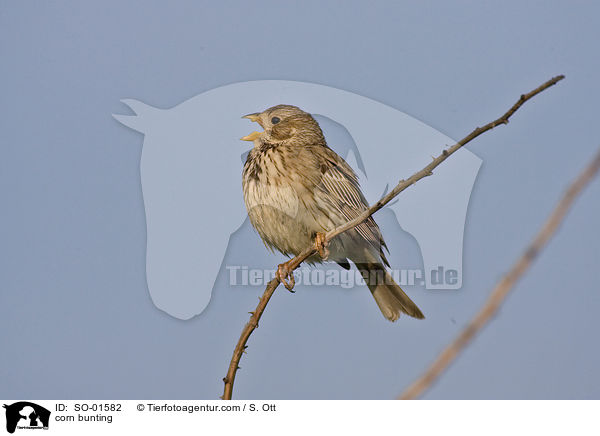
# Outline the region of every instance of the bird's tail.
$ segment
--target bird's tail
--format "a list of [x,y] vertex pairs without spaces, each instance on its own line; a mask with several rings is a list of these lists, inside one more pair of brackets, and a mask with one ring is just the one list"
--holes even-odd
[[416,304],[411,300],[396,282],[381,263],[371,262],[356,264],[382,313],[387,319],[393,322],[397,320],[402,312],[414,318],[421,319],[425,318],[423,314]]

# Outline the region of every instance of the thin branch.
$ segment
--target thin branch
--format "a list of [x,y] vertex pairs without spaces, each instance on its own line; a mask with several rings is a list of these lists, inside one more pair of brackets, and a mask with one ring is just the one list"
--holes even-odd
[[425,373],[407,388],[398,399],[414,399],[423,394],[448,367],[490,320],[496,313],[513,287],[528,269],[531,264],[555,233],[575,199],[600,169],[600,150],[592,161],[570,186],[539,232],[519,259],[496,286],[483,307],[456,339],[441,352]]
[[[401,180],[395,188],[365,211],[354,219],[326,233],[324,241],[328,242],[336,236],[362,223],[371,215],[382,208],[400,193],[423,178],[432,175],[434,169],[463,146],[482,134],[502,124],[508,124],[510,117],[527,101],[563,79],[563,74],[553,78],[526,94],[521,95],[518,101],[504,114],[499,118],[481,127],[476,128],[467,136],[452,146],[446,149],[424,168],[405,180]],[[251,318],[244,328],[236,346],[226,375],[223,379],[224,385],[224,393],[221,399],[232,399],[233,385],[241,357],[247,347],[246,343],[254,330],[258,327],[258,323],[272,295],[280,283],[277,277],[269,282],[262,297],[255,311],[251,313]],[[287,263],[288,271],[294,271],[303,261],[317,252],[313,246],[307,248]]]

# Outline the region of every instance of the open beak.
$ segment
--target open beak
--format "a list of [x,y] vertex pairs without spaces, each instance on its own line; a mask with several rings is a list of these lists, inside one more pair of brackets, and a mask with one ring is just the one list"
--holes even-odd
[[244,141],[253,141],[261,135],[261,133],[256,131],[254,131],[248,135],[241,138],[240,139]]
[[[261,122],[260,121],[260,113],[253,113],[244,116],[241,118],[246,118],[252,121],[252,122],[256,122],[260,124],[262,126]],[[253,141],[261,135],[261,133],[256,131],[254,131],[248,135],[241,138],[240,139],[244,141]]]
[[253,122],[258,122],[260,118],[260,113],[251,113],[253,114],[248,114],[242,117],[242,118],[246,118],[252,121]]

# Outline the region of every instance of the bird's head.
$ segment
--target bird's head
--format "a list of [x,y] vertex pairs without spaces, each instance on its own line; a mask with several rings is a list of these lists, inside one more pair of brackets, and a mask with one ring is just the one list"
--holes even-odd
[[296,106],[286,105],[277,105],[259,113],[248,114],[243,117],[259,124],[265,131],[259,132],[256,131],[240,139],[246,141],[253,141],[255,146],[267,143],[275,145],[325,145],[325,140],[321,129],[318,123],[310,114],[303,111]]

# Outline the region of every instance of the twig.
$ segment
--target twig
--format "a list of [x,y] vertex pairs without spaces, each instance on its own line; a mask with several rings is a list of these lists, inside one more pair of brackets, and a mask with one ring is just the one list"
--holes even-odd
[[441,352],[425,373],[409,386],[398,399],[414,399],[422,395],[456,358],[461,351],[472,341],[474,337],[491,319],[496,313],[503,302],[516,283],[527,270],[533,261],[555,233],[575,199],[596,174],[600,168],[600,151],[587,167],[570,186],[539,232],[520,258],[496,286],[483,307],[456,339]]
[[[354,219],[326,233],[324,241],[328,242],[336,236],[362,223],[371,215],[382,208],[400,193],[421,179],[433,174],[433,170],[455,152],[480,135],[502,124],[508,124],[509,118],[527,101],[562,80],[565,76],[561,75],[553,78],[526,94],[521,95],[519,99],[504,115],[482,127],[477,128],[464,138],[452,146],[446,149],[424,168],[405,180],[401,180],[394,189]],[[224,383],[224,393],[221,399],[232,399],[233,385],[241,357],[246,348],[246,344],[253,331],[258,327],[258,323],[272,295],[280,283],[277,277],[269,282],[262,297],[255,311],[251,313],[251,318],[244,328],[236,346],[226,375],[223,379]],[[303,261],[317,252],[312,245],[306,249],[287,263],[288,271],[293,272]]]

